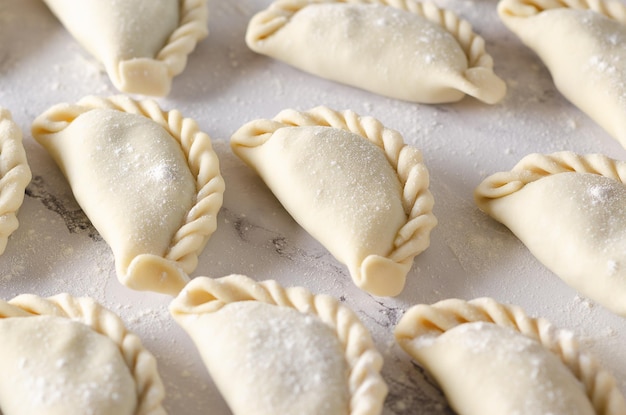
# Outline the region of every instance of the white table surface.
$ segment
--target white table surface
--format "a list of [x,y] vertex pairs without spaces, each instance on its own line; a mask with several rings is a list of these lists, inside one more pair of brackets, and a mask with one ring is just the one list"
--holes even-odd
[[[344,299],[371,331],[385,359],[384,376],[390,388],[384,414],[450,414],[442,397],[393,341],[392,330],[405,309],[416,303],[431,303],[450,297],[469,299],[485,296],[522,306],[530,315],[545,317],[561,328],[573,330],[585,347],[610,368],[626,392],[626,320],[585,299],[541,265],[508,230],[479,211],[473,201],[472,190],[489,174],[509,169],[527,153],[571,150],[580,153],[600,153],[623,160],[625,149],[558,93],[543,63],[497,20],[495,0],[442,0],[437,3],[464,16],[485,39],[497,73],[508,83],[508,94],[502,103],[492,106],[467,98],[457,104],[423,105],[398,101],[322,80],[250,51],[243,41],[249,17],[269,4],[269,0],[210,0],[210,34],[191,55],[185,71],[175,79],[171,95],[158,101],[164,110],[177,109],[196,120],[213,139],[227,187],[217,229],[204,250],[194,276],[218,277],[238,272],[258,280],[275,279],[284,285],[299,285]],[[166,406],[171,414],[229,414],[189,339],[168,315],[169,296],[128,290],[116,280],[112,255],[78,207],[62,174],[30,134],[30,125],[35,117],[55,103],[76,101],[88,94],[107,95],[116,94],[100,64],[79,46],[40,0],[5,0],[0,3],[0,105],[9,109],[24,133],[24,141],[34,178],[19,214],[20,225],[0,259],[0,297],[7,299],[24,292],[47,296],[62,292],[92,297],[120,315],[156,356],[167,391]],[[373,116],[403,134],[406,141],[422,149],[430,174],[438,226],[432,231],[430,248],[416,259],[403,294],[395,298],[375,298],[354,287],[346,269],[294,222],[259,179],[229,151],[228,138],[241,125],[255,118],[270,118],[284,108],[305,110],[321,104]]]

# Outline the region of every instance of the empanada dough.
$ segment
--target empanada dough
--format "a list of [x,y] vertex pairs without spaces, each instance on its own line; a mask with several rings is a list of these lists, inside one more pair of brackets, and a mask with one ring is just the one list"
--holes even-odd
[[456,102],[468,94],[487,103],[497,103],[506,93],[506,84],[493,73],[493,60],[485,51],[484,40],[473,32],[470,24],[449,11],[441,10],[431,3],[422,3],[412,0],[398,2],[382,0],[277,0],[250,20],[245,40],[252,50],[283,61],[297,68],[321,77],[358,87],[379,94],[403,100],[426,103]]
[[75,105],[61,104],[53,107],[37,118],[33,125],[33,135],[50,153],[68,180],[78,203],[113,251],[118,277],[122,283],[133,289],[154,291],[176,295],[188,280],[187,274],[192,272],[197,264],[197,257],[216,227],[216,215],[222,203],[224,183],[219,171],[219,162],[212,148],[209,136],[200,131],[193,120],[183,118],[178,111],[163,112],[154,101],[137,102],[122,96],[107,98],[87,97]]
[[528,415],[546,414],[561,415],[616,415],[626,413],[626,403],[613,376],[600,367],[596,358],[581,350],[572,333],[557,329],[545,320],[528,317],[519,307],[500,304],[489,298],[480,298],[468,302],[455,299],[444,300],[432,305],[420,304],[409,309],[401,319],[395,330],[395,337],[402,348],[433,376],[443,391],[451,406],[459,415],[498,415],[505,414]]
[[21,130],[13,120],[9,111],[0,106],[0,255],[5,251],[9,236],[18,228],[19,224],[17,217],[17,213],[23,202],[25,190],[32,177],[24,149]]
[[353,312],[333,298],[325,295],[314,295],[302,288],[284,288],[273,281],[256,282],[240,274],[217,279],[195,277],[170,305],[170,310],[174,318],[193,339],[208,370],[234,415],[268,415],[294,413],[305,415],[372,415],[381,413],[387,387],[379,374],[382,364],[382,358],[373,345],[371,336]]
[[5,415],[44,415],[89,414],[112,415],[161,415],[166,414],[161,404],[164,397],[164,389],[156,368],[156,361],[153,355],[144,348],[136,335],[127,331],[119,317],[104,308],[89,298],[77,298],[64,294],[46,298],[27,294],[16,297],[8,302],[0,301],[0,368],[3,374],[0,384],[0,410]]
[[626,85],[626,51],[623,46],[626,42],[626,6],[618,1],[532,0],[502,0],[498,6],[499,15],[506,26],[511,30],[529,47],[536,52],[550,71],[556,87],[566,98],[588,115],[624,146],[626,145],[626,101],[624,97]]
[[182,72],[186,64],[187,56],[195,47],[198,41],[207,36],[208,9],[206,0],[126,0],[113,2],[109,0],[44,0],[53,13],[57,16],[65,27],[82,46],[103,64],[114,86],[123,92],[165,97],[170,91],[172,78]]
[[579,155],[569,152],[561,152],[549,155],[533,154],[525,157],[509,172],[496,173],[483,181],[475,191],[476,201],[480,209],[509,228],[545,266],[582,294],[596,301],[618,314],[626,316],[626,253],[623,248],[626,243],[626,213],[623,208],[626,203],[626,163],[600,155]]
[[232,150],[257,172],[285,208],[300,225],[319,241],[341,262],[347,265],[356,285],[373,294],[381,296],[394,296],[401,292],[415,256],[428,247],[430,232],[437,222],[432,212],[433,198],[428,188],[429,176],[419,150],[405,144],[399,133],[386,128],[378,121],[370,117],[361,117],[351,111],[337,112],[325,107],[318,107],[307,112],[283,111],[272,120],[255,120],[241,127],[231,138]]

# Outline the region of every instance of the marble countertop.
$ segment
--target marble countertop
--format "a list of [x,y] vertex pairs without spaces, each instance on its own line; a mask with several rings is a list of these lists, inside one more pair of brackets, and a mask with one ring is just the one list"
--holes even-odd
[[[239,272],[257,280],[274,279],[285,285],[302,285],[314,292],[334,295],[354,310],[370,330],[385,360],[383,373],[390,390],[383,414],[451,414],[438,390],[393,342],[392,330],[405,309],[417,303],[431,303],[447,298],[469,299],[486,296],[523,307],[530,315],[545,317],[559,327],[574,331],[584,346],[612,370],[626,393],[626,321],[583,297],[542,266],[508,230],[479,211],[473,201],[473,189],[490,173],[507,170],[528,153],[570,150],[580,153],[600,153],[623,160],[626,150],[558,93],[543,63],[497,20],[495,0],[441,0],[436,3],[465,17],[486,40],[487,49],[495,61],[495,72],[505,80],[509,90],[503,102],[492,106],[467,98],[456,104],[422,105],[392,100],[312,76],[250,51],[243,42],[246,25],[253,14],[269,5],[269,0],[210,1],[210,34],[191,55],[185,71],[175,79],[171,95],[158,101],[164,110],[177,109],[193,119],[212,137],[226,184],[224,204],[218,216],[218,228],[209,241],[192,276],[218,277]],[[167,392],[166,407],[171,414],[230,414],[188,338],[166,311],[171,297],[126,289],[116,279],[112,254],[73,199],[69,186],[46,152],[32,138],[29,127],[35,117],[55,103],[76,101],[84,96],[116,94],[101,66],[75,42],[40,0],[0,1],[0,105],[9,109],[22,130],[33,177],[19,215],[20,225],[0,259],[0,297],[7,299],[24,292],[47,296],[62,292],[92,297],[118,314],[156,356]],[[430,248],[416,258],[404,291],[396,298],[375,298],[353,286],[346,268],[296,224],[256,175],[231,153],[227,139],[243,124],[255,118],[270,118],[286,107],[304,110],[320,105],[372,116],[402,133],[406,141],[421,149],[430,172],[438,226],[432,231]]]

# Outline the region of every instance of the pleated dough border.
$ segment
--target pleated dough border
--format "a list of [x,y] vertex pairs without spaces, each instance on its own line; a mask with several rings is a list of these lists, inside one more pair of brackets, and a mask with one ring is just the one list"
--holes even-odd
[[194,271],[198,262],[198,257],[217,226],[217,214],[223,203],[224,181],[220,173],[218,156],[213,150],[210,137],[200,130],[196,121],[189,118],[184,118],[178,110],[163,111],[154,100],[137,101],[122,95],[118,95],[106,98],[88,96],[73,104],[59,104],[46,111],[35,120],[32,127],[33,136],[58,133],[67,127],[80,115],[94,109],[110,109],[146,117],[161,126],[179,143],[187,161],[189,169],[196,182],[196,199],[194,204],[186,215],[184,223],[174,235],[169,248],[162,258],[176,263],[187,275]]
[[177,315],[199,315],[216,312],[227,304],[242,301],[256,301],[272,305],[291,308],[305,314],[315,315],[334,331],[344,351],[347,364],[349,368],[350,415],[375,415],[381,412],[388,389],[380,374],[383,360],[376,348],[370,334],[353,311],[331,296],[322,294],[314,295],[304,288],[300,287],[285,288],[275,281],[271,280],[257,282],[243,275],[230,275],[219,279],[204,277],[195,277],[171,304],[169,309],[175,319]]
[[16,214],[23,203],[26,186],[31,182],[32,174],[26,156],[23,144],[21,131],[12,119],[10,112],[0,106],[0,255],[5,251],[9,236],[18,228],[19,224]]
[[598,359],[583,350],[571,332],[558,329],[546,319],[529,317],[520,306],[502,304],[491,298],[479,298],[474,300],[446,299],[432,305],[419,304],[409,309],[402,318],[395,329],[395,339],[406,350],[411,341],[423,336],[437,336],[462,324],[474,322],[485,322],[512,329],[538,342],[549,351],[555,354],[581,383],[597,415],[623,415],[626,411],[626,402],[613,375],[601,367]]
[[502,0],[498,5],[498,12],[500,15],[517,17],[531,17],[547,10],[562,8],[568,8],[580,10],[590,10],[596,12],[626,25],[626,6],[618,1],[594,0]]
[[68,294],[60,294],[47,298],[43,298],[33,294],[22,294],[8,301],[0,300],[0,318],[26,318],[34,316],[50,316],[64,318],[79,322],[89,327],[94,331],[108,338],[116,344],[136,384],[137,404],[135,415],[165,415],[167,411],[161,406],[165,395],[163,383],[158,373],[156,358],[142,344],[138,336],[127,329],[121,319],[115,314],[88,297],[73,297]]
[[626,162],[615,160],[601,154],[580,155],[569,151],[563,151],[550,154],[544,154],[534,153],[526,156],[515,165],[511,171],[495,173],[479,184],[474,193],[476,203],[481,210],[488,211],[489,201],[507,196],[518,191],[528,184],[551,175],[570,172],[595,174],[616,180],[621,183],[626,183]]
[[400,133],[394,130],[384,127],[381,122],[372,117],[363,117],[350,110],[336,111],[324,106],[319,106],[303,113],[292,109],[283,110],[271,120],[263,119],[250,122],[239,129],[231,139],[231,146],[252,147],[260,146],[270,139],[273,133],[282,128],[305,126],[323,126],[336,128],[357,134],[377,146],[384,154],[388,162],[397,173],[403,189],[401,197],[403,208],[408,219],[404,226],[400,228],[394,241],[394,247],[388,257],[392,261],[405,264],[409,263],[430,245],[430,232],[437,224],[437,220],[433,213],[434,199],[429,189],[429,173],[424,163],[420,150],[405,143]]
[[484,39],[473,31],[472,25],[466,20],[459,18],[454,12],[440,8],[431,2],[420,2],[413,0],[276,0],[266,9],[258,13],[250,22],[246,36],[247,45],[252,45],[270,36],[287,24],[291,17],[300,10],[311,4],[330,3],[341,3],[371,5],[378,5],[392,7],[420,16],[440,26],[452,35],[462,48],[468,60],[468,69],[481,67],[492,70],[494,65],[493,58],[486,52]]

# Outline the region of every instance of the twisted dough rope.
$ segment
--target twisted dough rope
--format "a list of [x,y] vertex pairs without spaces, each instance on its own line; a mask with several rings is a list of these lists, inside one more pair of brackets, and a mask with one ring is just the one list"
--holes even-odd
[[479,67],[493,70],[493,58],[486,52],[484,39],[473,31],[471,24],[467,21],[460,18],[453,12],[439,8],[432,2],[420,2],[413,0],[275,0],[267,9],[260,12],[252,18],[246,38],[247,44],[253,44],[270,36],[286,25],[292,16],[302,9],[312,4],[333,3],[339,3],[387,6],[409,12],[426,19],[442,27],[458,41],[468,60],[468,69]]
[[403,188],[402,202],[405,213],[408,218],[406,224],[400,228],[394,242],[394,249],[387,257],[396,263],[407,263],[427,248],[430,242],[429,235],[438,222],[432,212],[434,199],[429,189],[429,173],[423,161],[421,152],[414,147],[405,144],[400,132],[384,127],[381,122],[372,117],[363,117],[350,110],[336,111],[324,106],[320,106],[302,113],[292,109],[283,110],[271,120],[257,120],[244,125],[233,135],[232,142],[244,147],[254,147],[262,145],[271,138],[272,134],[281,128],[297,126],[325,126],[340,129],[354,133],[368,140],[383,151],[388,161],[397,173]]
[[562,8],[567,8],[581,10],[590,10],[596,12],[626,25],[626,6],[618,1],[592,0],[502,0],[498,5],[498,13],[502,16],[508,16],[522,18],[531,17],[547,10]]
[[535,340],[559,358],[583,385],[587,395],[597,415],[622,415],[626,413],[626,403],[614,377],[600,366],[596,358],[581,350],[579,344],[571,332],[558,329],[544,318],[531,318],[518,306],[501,304],[490,298],[479,298],[469,301],[450,299],[441,301],[432,305],[419,304],[409,309],[399,322],[394,333],[398,343],[408,352],[412,341],[423,336],[437,336],[461,324],[472,322],[486,322],[513,329]]
[[626,183],[626,162],[615,160],[600,154],[581,155],[567,151],[563,151],[545,155],[536,153],[528,155],[518,162],[511,171],[495,173],[484,180],[475,190],[474,194],[477,205],[482,209],[492,200],[504,197],[516,192],[528,184],[554,174],[570,172],[595,174]]
[[199,315],[216,312],[227,304],[242,301],[255,301],[278,306],[292,308],[302,313],[316,315],[335,332],[344,350],[345,357],[349,367],[350,415],[375,415],[380,413],[388,390],[386,384],[380,375],[383,359],[375,347],[370,334],[353,311],[334,298],[327,295],[314,295],[302,287],[284,288],[272,280],[257,282],[243,275],[231,275],[218,279],[213,279],[206,277],[195,277],[170,305],[170,312],[175,318],[187,315]]
[[199,255],[217,226],[217,214],[223,202],[224,182],[219,170],[219,160],[212,148],[210,136],[199,130],[198,124],[192,119],[183,117],[179,110],[163,111],[154,100],[137,101],[122,95],[118,95],[106,98],[87,96],[74,105],[60,104],[49,109],[35,120],[32,127],[34,136],[58,133],[67,127],[80,115],[94,109],[111,109],[146,117],[160,125],[179,143],[187,161],[190,170],[196,181],[196,201],[188,213],[183,224],[173,237],[164,258],[173,261],[182,268],[185,273],[189,274],[196,268]]
[[127,330],[120,318],[115,314],[88,297],[73,297],[68,294],[60,294],[52,297],[44,298],[31,294],[22,294],[12,299],[7,302],[0,300],[0,318],[22,318],[43,315],[71,319],[86,325],[98,333],[108,338],[116,344],[135,381],[137,397],[137,406],[135,415],[166,415],[165,409],[161,405],[165,395],[164,387],[158,373],[156,359],[142,344],[138,336]]
[[0,107],[0,255],[4,252],[10,235],[18,228],[17,213],[23,202],[25,189],[30,182],[32,177],[31,171],[26,156],[22,141],[22,134],[20,129],[13,121],[9,111]]

